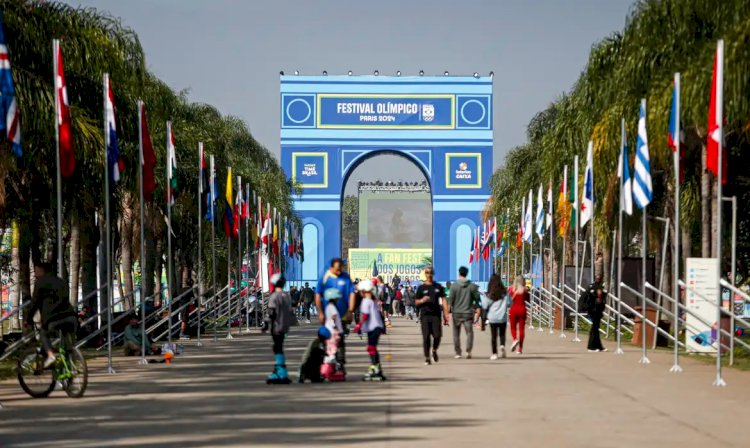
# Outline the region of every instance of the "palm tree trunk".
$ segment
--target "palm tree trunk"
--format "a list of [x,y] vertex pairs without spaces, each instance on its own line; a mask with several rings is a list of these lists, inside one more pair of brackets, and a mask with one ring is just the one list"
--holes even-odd
[[[10,297],[12,310],[16,310],[20,306],[21,300],[20,269],[21,260],[20,259],[20,229],[17,221],[13,221],[12,226],[12,238],[11,261],[12,274],[11,281],[11,293]],[[17,313],[11,320],[11,330],[18,330],[21,328],[19,315]]]
[[710,197],[711,211],[711,256],[715,258],[718,256],[716,244],[718,237],[718,228],[720,221],[720,217],[718,213],[718,199],[715,194],[718,190],[717,183],[718,180],[715,176],[711,175],[711,186],[712,188]]
[[77,308],[79,299],[79,280],[81,260],[80,239],[79,218],[77,213],[73,213],[71,220],[70,244],[69,291],[69,299],[72,306]]
[[134,289],[132,249],[133,241],[133,215],[132,202],[127,195],[123,202],[123,207],[120,222],[120,258],[121,290],[123,297],[129,297],[123,303],[126,310],[131,309],[134,302],[132,295]]
[[146,207],[145,214],[146,223],[144,223],[144,248],[140,249],[145,251],[145,266],[142,267],[142,279],[143,297],[150,297],[154,292],[154,280],[155,276],[154,272],[155,264],[155,248],[153,232],[150,224],[151,220],[150,216],[152,212],[150,207]]
[[711,252],[711,223],[710,210],[711,184],[710,175],[706,166],[706,155],[705,144],[703,144],[701,151],[701,161],[702,165],[701,172],[701,257],[706,258],[710,256]]
[[98,228],[94,225],[95,223],[92,214],[79,221],[81,272],[80,280],[83,297],[87,297],[84,305],[93,310],[97,310],[97,295],[95,293],[99,287],[97,283],[97,247],[99,240]]
[[154,270],[155,278],[155,285],[154,292],[156,295],[155,302],[157,306],[161,305],[162,287],[162,281],[161,283],[164,260],[164,244],[161,239],[157,239],[155,247],[155,258],[154,256],[155,264]]

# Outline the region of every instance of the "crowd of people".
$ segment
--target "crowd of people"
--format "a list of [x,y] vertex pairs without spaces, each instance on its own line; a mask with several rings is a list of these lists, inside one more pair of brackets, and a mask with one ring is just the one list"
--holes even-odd
[[[526,308],[531,296],[524,279],[518,276],[508,288],[497,274],[491,275],[486,292],[480,292],[478,285],[469,280],[467,267],[458,268],[458,281],[444,285],[435,280],[433,267],[424,269],[424,280],[415,288],[410,284],[402,284],[397,277],[387,284],[380,275],[369,279],[352,279],[343,269],[343,261],[336,257],[314,287],[307,283],[301,288],[294,286],[285,292],[286,280],[278,273],[270,280],[275,289],[270,297],[268,316],[262,328],[272,335],[275,366],[266,382],[275,384],[291,382],[286,366],[283,344],[286,335],[292,326],[303,321],[311,324],[311,318],[317,317],[320,325],[318,331],[308,344],[299,369],[298,382],[344,381],[346,377],[347,338],[352,332],[367,340],[366,349],[370,364],[362,379],[372,381],[381,381],[386,379],[380,359],[378,346],[381,336],[388,332],[394,317],[415,321],[421,328],[424,365],[431,365],[440,361],[438,352],[442,339],[443,327],[452,326],[454,359],[471,359],[473,355],[475,328],[490,329],[490,360],[505,358],[508,352],[523,354],[527,313]],[[592,285],[591,294],[584,299],[591,303],[589,311],[595,326],[599,320],[595,316],[601,306],[602,286]],[[589,344],[590,351],[604,350],[595,330]],[[506,349],[506,333],[510,327],[511,345]]]

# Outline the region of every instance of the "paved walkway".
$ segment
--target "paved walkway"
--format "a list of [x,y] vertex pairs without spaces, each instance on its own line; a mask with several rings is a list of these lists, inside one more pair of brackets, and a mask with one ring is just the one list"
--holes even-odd
[[[622,357],[609,353],[588,354],[584,344],[535,331],[529,333],[524,356],[490,362],[488,332],[477,334],[473,360],[454,360],[450,337],[444,338],[439,365],[423,366],[418,326],[397,318],[394,328],[381,344],[386,372],[393,380],[385,383],[360,383],[367,361],[364,344],[354,334],[348,347],[350,382],[335,384],[266,386],[263,379],[271,368],[270,337],[255,334],[213,344],[209,340],[202,348],[187,346],[187,353],[170,366],[159,364],[139,366],[136,359],[116,359],[117,375],[106,375],[102,361],[93,362],[87,397],[73,401],[57,391],[48,399],[33,400],[24,395],[15,381],[0,383],[0,446],[51,447],[147,446],[152,447],[244,446],[469,447],[477,446],[554,447],[689,447],[750,446],[750,433],[744,423],[750,403],[750,373],[725,370],[728,388],[714,389],[712,366],[686,359],[682,375],[668,374],[672,358],[666,353],[652,353],[650,366],[638,365],[639,351],[633,346]],[[313,335],[314,326],[296,327],[287,344],[291,368],[295,370],[305,341]]]

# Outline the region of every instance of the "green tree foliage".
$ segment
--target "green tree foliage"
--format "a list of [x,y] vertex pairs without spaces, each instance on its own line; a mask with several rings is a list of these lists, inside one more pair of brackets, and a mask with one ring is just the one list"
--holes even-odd
[[[147,230],[147,252],[158,273],[165,247],[165,121],[172,120],[177,154],[178,197],[173,211],[175,266],[183,271],[192,269],[197,257],[198,141],[204,142],[206,154],[215,154],[220,193],[222,197],[228,167],[283,216],[293,216],[291,194],[294,189],[269,151],[253,138],[246,124],[239,118],[223,115],[213,106],[189,102],[186,92],[175,92],[146,69],[145,56],[137,35],[115,18],[94,9],[82,9],[55,2],[31,0],[0,0],[21,113],[23,157],[15,158],[5,146],[0,147],[0,226],[7,229],[12,221],[20,224],[21,264],[27,263],[29,252],[34,260],[55,260],[55,145],[52,40],[57,37],[61,40],[75,140],[76,168],[74,175],[64,181],[63,193],[66,249],[71,236],[71,222],[80,222],[83,270],[93,257],[86,244],[96,246],[100,230],[94,226],[94,216],[103,213],[104,145],[102,127],[103,111],[102,75],[109,72],[114,93],[120,150],[126,165],[125,173],[113,193],[115,221],[115,265],[127,251],[135,262],[139,258],[138,177],[138,99],[145,101],[151,135],[157,158],[155,200],[148,205]],[[219,266],[226,266],[225,239],[217,224]],[[210,239],[210,225],[204,225],[201,237],[207,243]],[[204,250],[204,263],[210,261],[210,250]],[[226,272],[219,269],[218,278],[226,278]]]
[[[672,152],[666,143],[674,73],[681,72],[681,118],[684,135],[684,179],[681,198],[682,225],[688,234],[688,242],[697,247],[701,230],[708,232],[711,222],[701,218],[701,154],[704,150],[713,63],[717,39],[725,39],[724,115],[726,119],[725,137],[730,159],[729,183],[724,195],[737,195],[740,204],[746,204],[750,195],[750,176],[741,168],[749,164],[748,139],[750,131],[750,3],[742,0],[711,2],[700,0],[644,0],[634,4],[623,30],[612,34],[593,45],[587,65],[573,87],[532,119],[528,126],[528,142],[509,151],[503,167],[492,175],[493,212],[499,215],[511,209],[511,222],[519,222],[521,200],[531,190],[552,182],[555,206],[565,164],[571,173],[575,154],[580,158],[579,185],[583,177],[587,142],[593,139],[595,180],[595,222],[598,247],[611,247],[612,231],[617,225],[619,186],[616,172],[620,150],[621,119],[625,118],[632,165],[640,99],[647,99],[647,122],[655,197],[649,213],[671,217],[674,209]],[[739,253],[750,253],[750,236],[741,233]],[[638,222],[636,216],[626,222],[625,234],[637,233]],[[740,229],[747,228],[750,218],[740,205]],[[683,257],[698,253],[683,246]],[[741,259],[743,269],[747,269],[747,259]]]

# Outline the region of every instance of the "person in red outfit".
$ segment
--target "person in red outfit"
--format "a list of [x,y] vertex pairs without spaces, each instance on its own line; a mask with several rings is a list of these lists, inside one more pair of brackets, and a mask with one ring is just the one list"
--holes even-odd
[[525,334],[524,330],[527,316],[525,302],[531,298],[525,284],[523,277],[517,276],[512,287],[508,291],[512,304],[509,313],[510,327],[511,335],[514,341],[511,347],[511,351],[515,351],[518,355],[522,354]]

